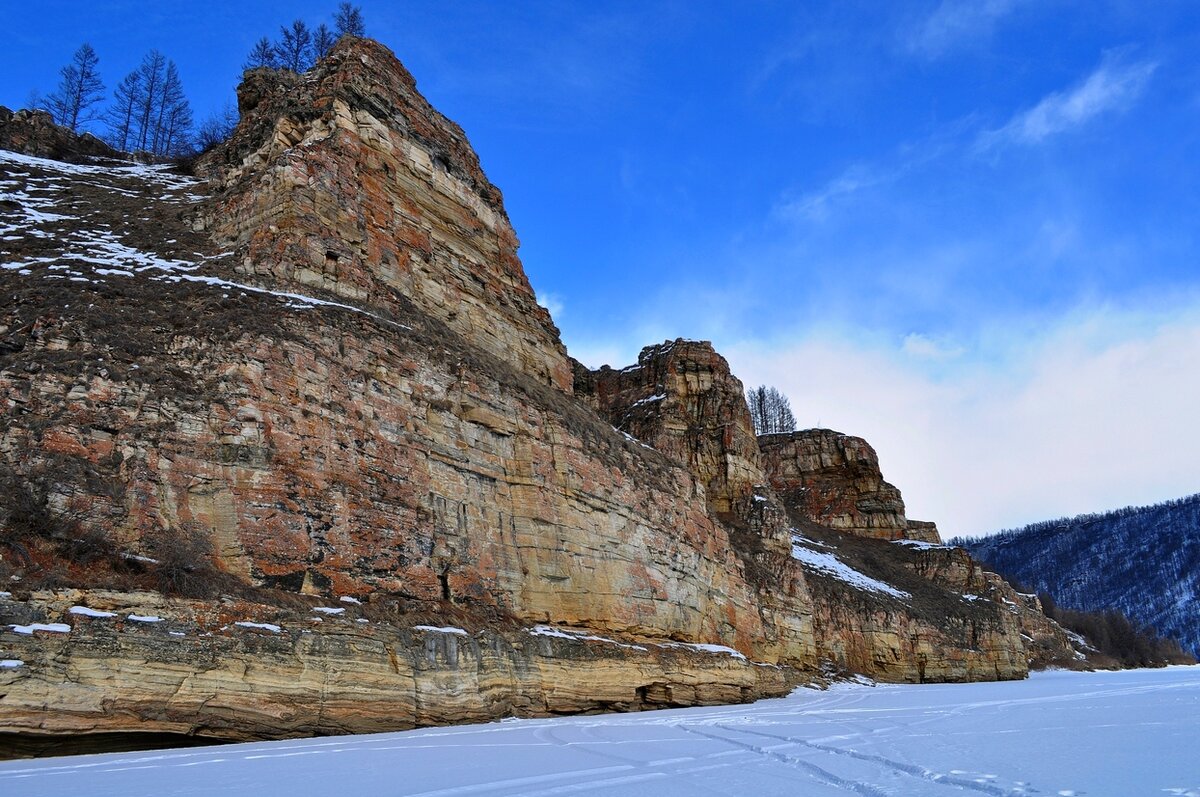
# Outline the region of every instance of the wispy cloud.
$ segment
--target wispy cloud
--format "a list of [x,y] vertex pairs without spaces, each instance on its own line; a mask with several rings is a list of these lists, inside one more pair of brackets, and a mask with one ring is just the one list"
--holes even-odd
[[772,217],[783,220],[825,221],[838,206],[853,200],[856,196],[893,184],[950,152],[959,151],[965,131],[974,129],[977,123],[973,115],[945,124],[933,134],[917,140],[900,144],[890,153],[876,161],[854,163],[816,189],[803,192],[787,191],[771,208]]
[[772,212],[775,217],[787,220],[792,219],[801,219],[813,221],[821,221],[827,218],[833,205],[864,190],[875,187],[895,179],[897,172],[893,169],[887,170],[864,164],[856,164],[847,169],[816,190],[796,196],[786,197],[776,204]]
[[918,360],[935,361],[949,361],[960,357],[966,352],[966,348],[951,341],[933,337],[922,333],[909,333],[903,340],[901,348],[903,353]]
[[1010,144],[1036,144],[1056,135],[1084,125],[1101,114],[1125,110],[1138,99],[1159,64],[1154,61],[1141,61],[1127,64],[1119,53],[1106,57],[1101,65],[1079,84],[1068,90],[1053,93],[1045,97],[1033,107],[1017,114],[1002,127],[982,133],[977,141],[977,150],[987,150]]
[[932,57],[937,57],[965,43],[977,40],[989,34],[999,22],[1029,0],[944,0],[934,12],[922,20],[916,28],[910,32],[907,43],[908,50]]

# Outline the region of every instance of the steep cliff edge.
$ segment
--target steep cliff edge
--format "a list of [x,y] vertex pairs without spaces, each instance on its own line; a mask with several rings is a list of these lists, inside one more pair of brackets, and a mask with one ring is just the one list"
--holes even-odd
[[[275,735],[337,730],[321,723],[340,712],[349,730],[589,708],[693,704],[782,693],[797,675],[752,663],[812,663],[811,633],[787,630],[765,609],[725,526],[707,512],[704,485],[672,460],[622,435],[571,395],[571,369],[547,314],[535,304],[497,194],[485,180],[459,131],[426,106],[391,53],[371,41],[348,41],[308,76],[280,79],[246,114],[232,140],[203,163],[218,191],[160,168],[75,166],[4,154],[0,176],[31,200],[0,207],[17,241],[5,241],[0,394],[6,420],[0,435],[6,577],[17,576],[0,611],[0,655],[26,664],[1,670],[0,716],[8,733],[41,735],[159,732],[255,739],[273,733],[256,715],[281,716]],[[467,714],[454,707],[470,683],[439,680],[445,692],[423,691],[384,657],[374,664],[396,677],[340,707],[324,680],[245,679],[256,667],[220,667],[194,700],[181,701],[174,686],[241,650],[236,624],[200,625],[193,643],[148,649],[122,624],[117,635],[69,614],[53,591],[64,587],[129,595],[152,589],[214,602],[222,594],[258,607],[244,618],[294,629],[313,603],[351,596],[383,614],[409,656],[404,628],[462,615],[464,624],[514,633],[546,623],[603,651],[613,663],[606,679],[585,668],[485,656],[479,665],[505,695]],[[318,627],[312,643],[292,648],[291,670],[340,671]],[[180,602],[161,616],[186,618],[198,610]],[[116,609],[143,599],[105,599]],[[574,695],[567,703],[536,695]]]
[[[1017,619],[988,595],[988,581],[936,544],[936,531],[907,521],[898,491],[846,444],[818,457],[755,439],[740,383],[710,344],[680,340],[646,348],[635,367],[589,371],[568,358],[549,315],[535,303],[498,190],[488,182],[461,130],[430,107],[395,56],[374,41],[345,39],[309,74],[251,71],[239,91],[242,118],[232,138],[195,164],[204,181],[162,167],[59,163],[0,151],[3,302],[0,306],[0,579],[0,670],[0,728],[13,750],[134,733],[249,739],[364,731],[519,715],[707,704],[777,695],[831,667],[911,682],[1023,677],[1027,653]],[[812,484],[829,493],[821,506],[800,500]]]
[[386,47],[367,39],[346,40],[303,76],[269,68],[249,72],[238,93],[241,120],[230,140],[198,162],[197,171],[211,177],[217,193],[195,220],[225,249],[237,250],[234,268],[240,274],[328,292],[369,310],[385,313],[408,303],[494,357],[568,393],[572,375],[567,355],[548,312],[537,303],[517,255],[518,241],[504,209],[500,191],[488,181],[462,129],[428,105],[409,73]]
[[[884,480],[875,451],[864,440],[823,429],[754,437],[742,385],[709,342],[679,340],[643,348],[635,364],[621,369],[575,367],[575,392],[625,433],[686,466],[705,487],[709,509],[735,531],[730,538],[751,573],[762,574],[761,604],[786,627],[811,630],[816,659],[826,668],[867,674],[881,680],[910,683],[1021,678],[1031,664],[1077,660],[1067,635],[999,579],[987,573],[962,550],[942,546],[934,524],[907,520],[900,491]],[[805,585],[780,592],[776,584]]]

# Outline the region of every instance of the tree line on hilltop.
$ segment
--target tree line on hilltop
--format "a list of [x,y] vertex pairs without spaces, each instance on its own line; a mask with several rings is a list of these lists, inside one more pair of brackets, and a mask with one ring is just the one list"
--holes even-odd
[[1175,640],[1190,655],[1200,655],[1200,600],[1200,494],[1147,506],[1133,507],[1040,522],[978,538],[950,540],[1010,581],[1027,583],[1041,597],[1048,614],[1063,625],[1087,636],[1102,650],[1130,665],[1172,659],[1176,654]]
[[[238,118],[231,104],[211,115],[197,127],[176,63],[155,48],[146,54],[137,67],[120,80],[106,106],[106,88],[100,72],[100,58],[89,42],[79,46],[69,63],[61,69],[57,88],[45,98],[35,91],[29,97],[27,107],[49,112],[55,123],[77,132],[94,125],[103,126],[102,138],[114,148],[124,152],[143,152],[160,159],[184,156],[204,150],[227,138]],[[256,43],[242,68],[247,69],[265,67],[303,72],[312,67],[343,36],[365,36],[365,25],[360,7],[342,1],[334,14],[332,30],[324,22],[311,31],[302,19],[280,28],[280,38],[273,42],[265,36]]]

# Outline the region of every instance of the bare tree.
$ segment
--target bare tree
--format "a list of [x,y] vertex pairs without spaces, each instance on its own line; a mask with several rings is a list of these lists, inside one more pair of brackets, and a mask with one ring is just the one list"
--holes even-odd
[[281,27],[281,38],[276,47],[276,54],[280,67],[299,73],[306,71],[312,64],[312,36],[305,22],[299,19],[295,19],[290,27]]
[[335,30],[338,38],[347,35],[361,37],[366,35],[362,13],[360,8],[348,2],[341,2],[335,15]]
[[38,110],[49,111],[47,99],[42,95],[38,89],[34,88],[27,94],[23,107],[32,110]]
[[243,71],[257,68],[279,68],[279,62],[276,47],[272,45],[268,38],[264,36],[257,41],[243,65]]
[[239,121],[238,112],[232,103],[226,103],[221,110],[212,114],[202,122],[197,132],[195,144],[198,150],[202,152],[206,151],[228,139]]
[[312,46],[315,60],[325,57],[330,51],[336,42],[337,38],[325,23],[321,23],[313,33],[313,39]]
[[192,122],[190,106],[186,100],[176,66],[173,61],[168,61],[159,93],[155,101],[156,111],[151,149],[154,154],[162,156],[175,154],[180,150],[185,131],[191,127]]
[[795,431],[796,423],[788,399],[774,387],[760,386],[747,391],[747,401],[756,435],[783,433]]
[[57,123],[75,130],[81,125],[96,118],[90,110],[104,97],[104,87],[98,72],[98,57],[89,43],[83,43],[75,53],[70,64],[62,68],[60,82],[56,91],[47,98],[47,103]]
[[138,137],[136,142],[138,150],[146,152],[153,143],[154,122],[158,97],[161,92],[166,70],[166,58],[158,50],[151,50],[144,58],[138,70],[140,76],[141,90],[137,110]]
[[140,71],[134,71],[127,75],[120,83],[114,93],[113,104],[109,107],[106,118],[109,128],[108,142],[118,150],[126,151],[136,137],[136,110],[139,106],[142,91]]
[[176,65],[155,49],[143,58],[138,68],[123,79],[114,95],[114,103],[108,111],[109,139],[113,146],[123,150],[136,149],[161,157],[178,155],[188,150],[193,119],[190,105],[185,95]]

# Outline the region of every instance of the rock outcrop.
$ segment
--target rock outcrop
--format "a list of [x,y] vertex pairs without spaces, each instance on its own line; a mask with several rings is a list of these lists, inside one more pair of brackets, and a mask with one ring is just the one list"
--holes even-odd
[[[7,511],[5,570],[36,586],[250,590],[287,605],[287,595],[341,596],[399,607],[401,617],[463,611],[478,623],[523,628],[547,622],[624,641],[725,645],[761,663],[813,663],[811,634],[760,605],[764,573],[749,573],[727,527],[707,510],[704,485],[679,463],[622,435],[571,395],[571,368],[547,314],[537,306],[515,254],[516,241],[499,201],[457,128],[429,109],[392,55],[373,41],[347,40],[304,80],[244,102],[245,116],[231,141],[205,161],[218,192],[200,205],[190,204],[202,186],[185,184],[169,195],[130,190],[131,171],[88,171],[89,190],[72,199],[71,214],[12,215],[32,232],[6,261],[0,394],[6,419],[0,442]],[[21,728],[51,734],[120,732],[129,720],[98,710],[67,729],[39,691],[63,675],[36,664],[11,675],[0,713],[42,706],[40,720],[22,714]],[[705,679],[682,660],[640,677],[640,650],[613,645],[614,656],[630,659],[626,692],[646,692],[645,705],[710,699]],[[539,668],[547,688],[601,700],[589,673]],[[136,682],[147,667],[143,650],[116,646],[103,666]],[[148,697],[136,712],[145,731],[176,732],[180,718]],[[47,211],[55,200],[54,183],[77,173],[49,164],[20,162],[21,172],[45,183]],[[35,637],[0,631],[4,657],[36,663]],[[292,697],[262,681],[254,697],[266,714],[291,711]],[[146,214],[112,213],[98,186],[107,180],[118,197],[137,196]],[[457,710],[430,697],[420,721],[455,721]],[[780,593],[795,593],[797,612],[809,610],[801,572],[795,568]],[[166,250],[148,249],[139,216],[152,214]],[[58,623],[54,608],[34,588],[29,609]],[[180,672],[207,668],[204,659],[181,654],[170,665]],[[532,686],[497,673],[513,700]],[[399,728],[415,713],[387,707]],[[196,718],[188,732],[210,734],[208,721]],[[83,651],[91,630],[73,629]],[[358,711],[376,715],[365,693]],[[195,228],[214,238],[202,246]]]
[[741,559],[750,582],[755,588],[764,626],[785,662],[807,669],[814,664],[811,603],[802,568],[791,554],[791,532],[786,511],[768,487],[742,384],[709,342],[678,339],[642,349],[636,364],[616,371],[608,366],[592,372],[575,362],[575,396],[589,404],[623,434],[686,468],[702,487],[707,510],[729,530],[732,548]]
[[4,243],[0,316],[0,580],[0,659],[21,663],[0,668],[0,724],[14,750],[38,748],[39,740],[137,733],[249,739],[386,729],[505,716],[705,704],[780,694],[828,667],[910,682],[1023,677],[1027,655],[1016,616],[991,599],[972,567],[938,551],[936,528],[910,521],[866,442],[824,431],[756,440],[740,383],[709,344],[681,340],[647,348],[630,369],[589,371],[568,358],[548,313],[535,303],[498,190],[488,182],[461,130],[430,107],[391,52],[369,40],[345,38],[309,74],[251,71],[238,93],[242,118],[231,139],[195,164],[205,184],[161,168],[73,166],[0,153],[0,179],[25,182],[32,205],[0,204]]
[[454,626],[398,625],[363,606],[342,603],[313,609],[306,615],[242,601],[207,602],[167,600],[153,593],[63,591],[31,594],[20,601],[0,597],[0,605],[26,629],[17,666],[0,667],[4,727],[0,734],[0,752],[88,752],[114,743],[137,747],[139,739],[170,737],[177,743],[193,738],[236,741],[393,730],[426,725],[600,711],[620,711],[739,702],[786,694],[792,685],[787,669],[751,663],[735,651],[706,649],[668,641],[628,644],[587,633],[545,627],[464,629]]
[[726,360],[713,350],[711,343],[678,339],[642,349],[636,364],[619,370],[604,367],[591,373],[576,367],[576,391],[615,427],[678,462],[683,463],[704,484],[710,511],[727,520],[735,519],[765,482],[758,444],[744,396],[743,384],[732,375]]
[[87,133],[78,134],[68,128],[56,124],[49,112],[42,110],[11,110],[0,105],[0,149],[33,156],[71,162],[86,162],[98,159],[118,159],[122,154],[91,134]]
[[362,308],[386,314],[408,305],[440,322],[478,348],[546,384],[569,393],[573,372],[549,313],[537,303],[517,255],[518,240],[504,209],[500,191],[488,181],[461,128],[434,110],[416,88],[414,79],[387,48],[368,40],[357,40],[336,48],[302,79],[281,70],[260,69],[249,73],[238,94],[241,120],[230,141],[200,161],[196,169],[212,178],[218,194],[195,219],[223,248],[237,250],[235,269],[242,276],[329,293]]
[[812,522],[853,535],[888,540],[909,539],[941,543],[935,524],[907,519],[900,491],[882,478],[877,453],[865,440],[826,429],[811,429],[792,433],[765,435],[759,439],[768,481],[791,510]]
[[[766,478],[782,501],[797,529],[797,551],[810,565],[805,575],[814,601],[814,628],[818,658],[850,671],[869,673],[879,679],[913,682],[1022,678],[1029,665],[1075,663],[1083,657],[1065,631],[993,573],[988,573],[962,549],[943,546],[935,523],[907,519],[901,492],[883,478],[875,450],[864,440],[822,428],[759,437]],[[826,557],[879,585],[849,585]]]

